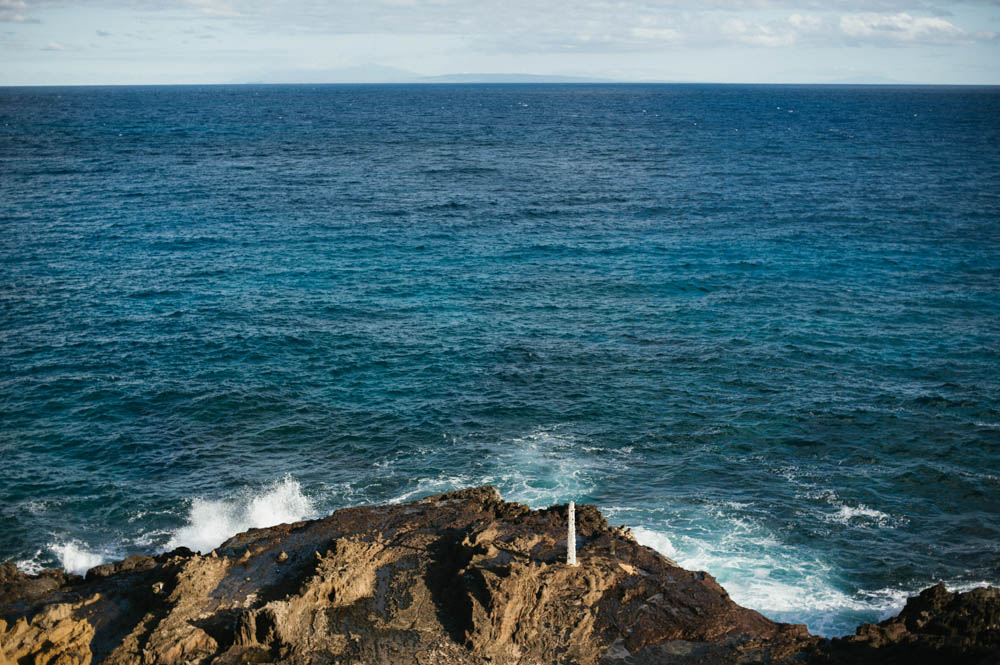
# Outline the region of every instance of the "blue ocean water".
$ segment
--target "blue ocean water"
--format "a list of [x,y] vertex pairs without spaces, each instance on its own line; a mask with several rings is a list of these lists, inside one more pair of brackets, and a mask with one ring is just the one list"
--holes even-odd
[[0,557],[32,570],[56,564],[79,570],[111,558],[183,545],[206,551],[237,530],[485,483],[535,507],[573,500],[597,505],[614,521],[687,567],[708,570],[744,605],[832,636],[898,609],[907,594],[939,581],[961,588],[1000,580],[1000,88],[641,85],[438,85],[43,88],[0,88]]

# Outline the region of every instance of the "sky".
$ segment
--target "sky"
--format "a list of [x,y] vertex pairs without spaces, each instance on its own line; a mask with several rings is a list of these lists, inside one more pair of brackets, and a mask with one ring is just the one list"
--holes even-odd
[[853,83],[1000,84],[1000,0],[532,0],[0,0],[0,85],[267,83],[410,80],[451,74],[486,73],[574,76],[625,81],[788,83]]

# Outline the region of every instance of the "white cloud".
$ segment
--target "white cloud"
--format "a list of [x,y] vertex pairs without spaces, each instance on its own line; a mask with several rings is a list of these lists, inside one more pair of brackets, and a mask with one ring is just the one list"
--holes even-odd
[[726,19],[718,29],[728,42],[769,48],[784,47],[799,44],[818,46],[917,46],[964,45],[996,38],[995,33],[967,31],[940,17],[916,17],[907,13],[887,14],[867,12],[846,15],[791,14],[787,18],[763,23],[736,18]]
[[788,23],[797,28],[801,29],[812,30],[820,28],[822,25],[822,20],[818,17],[814,15],[791,14],[787,19]]
[[631,29],[631,35],[641,40],[649,40],[659,42],[680,42],[683,38],[681,32],[676,29],[667,27],[657,28],[637,27]]
[[258,12],[257,2],[235,0],[231,2],[224,0],[167,0],[157,3],[151,3],[146,0],[125,0],[118,3],[131,9],[176,11],[186,14],[193,11],[194,16],[205,18],[233,19],[242,17],[243,13],[237,9],[237,5],[243,5],[249,8],[251,14]]
[[[478,0],[474,2],[455,0],[285,0],[92,0],[94,12],[110,11],[148,17],[152,14],[175,21],[191,22],[211,18],[213,22],[240,32],[292,40],[297,35],[407,35],[434,38],[449,36],[468,40],[487,53],[627,53],[651,49],[749,47],[784,48],[800,45],[835,46],[879,45],[884,46],[962,45],[994,38],[994,34],[966,29],[942,17],[955,7],[974,5],[1000,7],[1000,0],[807,0],[545,0]],[[41,16],[77,5],[69,0],[0,0],[0,21],[27,21],[29,16]]]
[[[562,34],[557,31],[546,33],[544,39],[532,40],[531,33],[518,34],[517,39],[522,49],[533,48],[540,52],[570,45],[576,50],[631,51],[655,48],[689,47],[694,48],[723,48],[731,46],[746,46],[773,49],[799,45],[820,47],[881,46],[957,46],[994,39],[997,34],[989,32],[970,32],[940,17],[916,17],[906,13],[880,14],[872,12],[845,14],[827,12],[807,13],[796,12],[781,18],[759,20],[760,13],[699,12],[674,15],[643,14],[629,25],[623,20],[609,20],[602,25],[602,38],[596,40],[593,32],[587,33],[587,39]],[[509,49],[509,44],[501,39],[497,50]]]
[[905,12],[891,15],[870,13],[845,15],[840,18],[839,27],[844,35],[865,43],[898,44],[961,44],[994,38],[993,33],[971,33],[940,17],[915,17]]
[[34,23],[38,20],[31,19],[19,11],[28,7],[24,0],[0,0],[0,22],[13,23]]
[[786,21],[774,21],[767,23],[760,23],[737,18],[732,18],[724,21],[719,29],[724,42],[750,46],[772,48],[790,46],[796,43],[800,37],[800,32],[806,32],[812,27],[810,22],[800,15],[794,15]]
[[67,47],[60,43],[54,41],[50,41],[44,46],[39,50],[46,51],[66,51]]

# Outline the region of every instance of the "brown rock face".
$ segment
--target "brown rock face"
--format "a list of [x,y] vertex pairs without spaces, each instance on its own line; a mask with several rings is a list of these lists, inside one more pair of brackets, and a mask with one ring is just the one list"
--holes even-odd
[[29,621],[22,616],[9,629],[5,621],[0,620],[0,664],[13,663],[32,663],[36,665],[89,665],[92,657],[90,643],[94,635],[93,627],[85,620],[78,620],[73,617],[74,610],[80,609],[80,604],[51,604]]
[[[501,500],[496,489],[485,487],[430,497],[405,505],[343,509],[323,519],[250,531],[233,537],[206,557],[182,549],[155,557],[134,557],[90,570],[85,579],[56,572],[29,578],[7,564],[0,571],[0,665],[181,664],[289,663],[302,664],[498,665],[531,664],[628,665],[677,663],[838,662],[846,647],[863,654],[882,643],[864,635],[834,644],[810,636],[802,626],[778,624],[732,602],[710,575],[685,570],[633,540],[626,530],[611,528],[595,508],[581,505],[577,513],[578,568],[565,565],[567,516],[565,505],[538,511]],[[996,590],[982,605],[966,610],[942,600],[900,616],[908,631],[941,633],[940,623],[961,619],[978,628],[948,636],[962,653],[995,639],[996,619],[972,619],[996,606]]]

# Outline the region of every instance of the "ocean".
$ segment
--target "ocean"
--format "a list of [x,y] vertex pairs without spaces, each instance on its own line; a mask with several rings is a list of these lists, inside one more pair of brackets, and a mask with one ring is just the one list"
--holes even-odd
[[107,560],[180,546],[207,551],[238,530],[326,514],[345,506],[400,501],[474,485],[494,484],[506,498],[539,507],[566,502],[589,503],[683,566],[710,572],[740,604],[825,635],[840,635],[899,610],[906,596],[938,581],[960,589],[1000,582],[1000,88],[692,85],[469,85],[0,88],[0,557],[31,571],[57,565],[79,572]]

